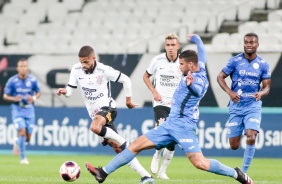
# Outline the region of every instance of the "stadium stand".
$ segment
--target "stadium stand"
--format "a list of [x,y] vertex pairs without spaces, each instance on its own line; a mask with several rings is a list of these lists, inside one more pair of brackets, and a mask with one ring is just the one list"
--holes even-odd
[[[74,43],[78,42],[73,40],[86,40],[86,35],[95,38],[99,37],[91,35],[98,35],[104,38],[104,42],[111,43],[114,37],[114,45],[121,44],[121,52],[137,53],[152,52],[160,52],[162,48],[160,50],[152,49],[152,45],[159,45],[159,39],[153,39],[158,43],[152,43],[152,37],[162,37],[166,31],[170,31],[183,34],[182,35],[195,32],[204,36],[210,35],[210,38],[220,32],[220,28],[224,22],[233,21],[247,22],[239,26],[239,33],[243,32],[247,29],[252,12],[255,9],[263,9],[274,10],[279,8],[280,1],[276,0],[252,0],[248,1],[244,0],[235,1],[219,0],[200,0],[196,1],[172,0],[154,0],[156,1],[144,0],[140,1],[134,0],[78,0],[74,1],[68,0],[6,0],[0,15],[1,24],[4,40],[1,45],[3,53],[49,53],[58,54],[62,52],[67,54],[66,49],[70,53],[75,52]],[[279,11],[269,11],[269,21],[279,20],[280,15]],[[101,46],[98,52],[105,53],[116,53],[120,51],[116,50],[107,51],[111,44],[105,44],[108,46]],[[24,44],[22,40],[29,40],[30,50],[16,48],[25,48]],[[55,45],[59,44],[60,49],[53,49],[50,45]],[[41,41],[48,41],[44,47],[40,46]],[[139,40],[138,44],[133,46],[130,43]],[[265,28],[262,23],[258,28]],[[180,41],[185,45],[185,39]],[[128,25],[132,28],[128,30]],[[88,28],[88,32],[83,30]],[[127,48],[131,46],[137,48]]]

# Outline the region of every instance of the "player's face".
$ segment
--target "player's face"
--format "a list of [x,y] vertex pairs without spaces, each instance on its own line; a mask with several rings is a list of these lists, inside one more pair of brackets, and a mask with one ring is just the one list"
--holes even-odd
[[177,54],[178,54],[178,50],[180,47],[179,43],[178,43],[177,39],[166,39],[165,42],[165,48],[167,55],[170,58],[174,58],[172,59],[176,58]]
[[183,59],[179,59],[179,66],[182,73],[182,74],[186,74],[185,75],[189,72],[187,71],[192,71],[192,62],[188,62],[186,61],[182,58]]
[[26,61],[19,61],[17,65],[17,67],[18,75],[22,78],[26,78],[28,74],[28,62]]
[[257,38],[253,36],[246,36],[244,39],[244,52],[249,55],[251,55],[255,53],[256,53],[257,49],[259,45]]
[[94,53],[92,53],[87,57],[79,57],[80,63],[82,64],[83,70],[87,73],[92,73],[94,68],[94,65],[96,61],[96,58]]

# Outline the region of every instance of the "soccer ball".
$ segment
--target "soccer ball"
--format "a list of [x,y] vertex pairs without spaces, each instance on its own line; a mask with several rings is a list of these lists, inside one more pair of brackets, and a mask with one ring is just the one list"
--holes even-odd
[[78,179],[80,175],[80,168],[76,162],[72,161],[67,161],[63,163],[60,168],[60,176],[61,176],[63,180],[70,182],[74,181]]

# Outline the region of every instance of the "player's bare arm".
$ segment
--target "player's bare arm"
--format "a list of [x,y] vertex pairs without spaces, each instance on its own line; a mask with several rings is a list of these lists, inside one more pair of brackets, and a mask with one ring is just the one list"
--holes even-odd
[[131,98],[132,97],[126,97],[126,106],[130,109],[134,108],[138,106],[137,104],[132,103]]
[[145,83],[149,89],[152,93],[155,101],[161,101],[162,99],[160,94],[159,93],[154,87],[151,82],[149,78],[150,78],[150,76],[146,71],[143,76],[143,79]]
[[258,92],[254,93],[254,97],[256,100],[257,101],[261,100],[261,98],[267,96],[269,94],[270,90],[271,79],[265,79],[267,80],[263,80],[262,83],[262,89]]
[[227,76],[224,72],[220,72],[218,76],[217,75],[217,80],[221,88],[229,95],[231,100],[236,103],[238,103],[240,101],[240,97],[237,93],[232,91],[227,85],[225,79]]

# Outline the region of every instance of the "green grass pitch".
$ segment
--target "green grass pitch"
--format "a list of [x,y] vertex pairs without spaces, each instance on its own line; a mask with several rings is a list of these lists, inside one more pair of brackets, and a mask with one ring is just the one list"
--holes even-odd
[[[85,162],[89,162],[96,166],[103,166],[109,162],[114,156],[88,155],[47,155],[29,154],[28,157],[30,164],[28,165],[23,165],[19,164],[19,157],[17,156],[5,154],[0,154],[0,183],[7,184],[54,184],[67,183],[60,178],[59,169],[62,163],[68,160],[72,160],[78,163],[81,169],[81,174],[79,179],[72,183],[79,184],[97,183],[92,176],[89,174],[84,165]],[[162,180],[158,179],[153,175],[157,184],[197,184],[201,183],[216,184],[216,183],[229,184],[238,183],[233,179],[228,177],[220,176],[210,173],[198,170],[192,166],[186,157],[174,157],[170,165],[167,170],[167,175],[172,179],[168,180]],[[282,159],[255,158],[248,173],[253,179],[255,184],[282,184]],[[104,183],[115,184],[130,184],[139,183],[141,177],[127,166],[124,166],[110,175]],[[232,167],[241,166],[242,158],[227,158],[217,157],[217,159],[223,163]],[[142,165],[149,171],[150,167],[151,157],[147,156],[137,156]]]

